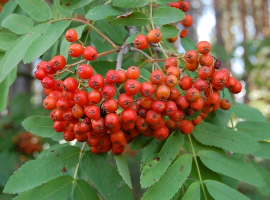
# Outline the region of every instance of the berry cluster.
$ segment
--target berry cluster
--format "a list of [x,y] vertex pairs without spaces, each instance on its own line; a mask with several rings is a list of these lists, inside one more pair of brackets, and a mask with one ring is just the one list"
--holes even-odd
[[12,142],[16,145],[17,151],[21,152],[21,153],[29,155],[34,154],[32,153],[36,151],[39,152],[42,150],[41,138],[34,135],[29,132],[20,132],[17,136],[13,138]]
[[[220,67],[220,62],[209,54],[210,50],[210,44],[204,41],[197,44],[197,51],[193,50],[187,52],[181,59],[186,62],[186,66],[181,71],[178,67],[178,63],[176,57],[170,57],[165,60],[164,70],[153,70],[150,76],[150,81],[141,83],[137,80],[140,76],[140,69],[134,65],[125,70],[109,70],[104,78],[99,74],[94,74],[93,68],[88,64],[80,64],[74,72],[69,70],[70,68],[66,63],[66,59],[60,55],[55,56],[49,62],[43,61],[38,64],[34,76],[41,81],[47,96],[44,100],[43,105],[45,109],[51,110],[50,117],[54,122],[53,126],[56,132],[64,132],[63,137],[67,142],[75,139],[80,142],[87,142],[93,153],[106,152],[111,150],[115,154],[122,154],[127,143],[131,142],[138,134],[142,134],[146,137],[154,137],[160,140],[167,138],[169,134],[178,128],[183,134],[191,134],[194,125],[198,125],[211,112],[220,108],[225,110],[230,108],[230,102],[225,99],[220,100],[219,91],[226,87],[233,93],[241,92],[242,86],[235,78],[231,77],[229,71],[225,69],[217,71]],[[94,61],[98,56],[96,49],[91,46],[84,47],[80,41],[75,30],[69,29],[65,36],[67,41],[72,42],[79,41],[80,43],[72,43],[68,50],[69,55],[75,58],[81,56],[87,61]],[[135,38],[134,45],[139,49],[144,49],[149,45],[149,41],[155,43],[159,42],[162,36],[160,30],[154,29],[148,33],[148,36],[140,35]],[[62,80],[55,80],[55,76],[68,70],[75,76]],[[198,76],[194,78],[185,75],[185,70],[196,71]],[[187,120],[184,116],[193,115],[195,112],[202,112],[194,120]],[[124,84],[124,93],[120,94],[115,84]],[[139,40],[144,36],[145,40]]]

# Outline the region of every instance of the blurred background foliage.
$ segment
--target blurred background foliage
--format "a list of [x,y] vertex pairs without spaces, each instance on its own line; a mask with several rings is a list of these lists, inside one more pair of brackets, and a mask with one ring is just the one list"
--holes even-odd
[[[214,0],[189,0],[191,7],[187,14],[192,15],[194,24],[188,30],[189,32],[188,37],[192,39],[195,43],[202,40],[206,40],[210,42],[212,46],[211,53],[221,61],[222,66],[230,70],[235,77],[240,80],[245,89],[239,94],[235,95],[236,101],[243,102],[260,110],[266,118],[270,121],[270,50],[270,39],[269,8],[270,4],[268,0],[228,0],[224,1]],[[38,156],[40,151],[47,148],[56,143],[50,139],[38,138],[26,132],[21,126],[21,122],[29,116],[38,115],[48,115],[49,113],[42,107],[42,103],[44,96],[42,88],[39,81],[34,79],[33,74],[33,69],[40,60],[30,64],[26,64],[20,63],[17,71],[17,78],[10,88],[8,105],[6,110],[0,114],[0,200],[7,200],[13,197],[10,195],[1,194],[4,186],[7,181],[9,176],[25,162]],[[140,188],[138,167],[140,164],[141,152],[130,151],[126,150],[125,154],[128,160],[134,188],[134,193],[137,197],[141,196],[144,191]],[[262,196],[254,187],[240,182],[237,189],[253,200],[259,200],[270,199]],[[57,52],[61,43],[61,38],[58,43],[49,49],[43,56],[47,60],[54,56]],[[269,160],[254,158],[254,160],[270,170],[270,164]],[[6,1],[8,0],[0,0],[0,12]],[[85,12],[80,9],[75,12],[79,14]],[[124,60],[123,67],[126,68],[128,63]],[[23,15],[24,11],[18,8],[19,13]],[[100,51],[102,51],[102,45],[108,45],[100,43]],[[126,54],[125,59],[128,59],[130,55]],[[0,58],[4,54],[0,52]],[[146,64],[144,67],[152,67]],[[46,0],[50,4],[53,2]],[[55,17],[60,17],[55,13]],[[85,33],[82,37],[86,37]],[[94,35],[90,37],[98,37]]]

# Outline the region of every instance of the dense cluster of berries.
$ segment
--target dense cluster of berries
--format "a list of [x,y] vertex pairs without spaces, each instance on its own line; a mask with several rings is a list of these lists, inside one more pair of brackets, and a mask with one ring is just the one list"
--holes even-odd
[[17,136],[13,138],[13,142],[16,146],[17,151],[18,151],[24,154],[30,155],[34,153],[35,152],[40,152],[42,149],[41,138],[34,135],[29,132],[20,132]]
[[[138,134],[142,134],[146,137],[154,137],[160,140],[167,138],[169,134],[178,128],[183,134],[191,134],[194,125],[198,125],[210,112],[219,109],[230,109],[230,102],[225,99],[220,99],[219,91],[226,87],[233,93],[239,93],[243,87],[235,78],[231,77],[229,71],[225,69],[218,70],[221,63],[210,55],[210,44],[204,41],[197,44],[197,50],[188,51],[181,59],[186,61],[186,67],[180,71],[176,57],[170,57],[165,60],[164,70],[153,70],[150,76],[150,81],[141,83],[137,80],[140,76],[140,69],[134,65],[125,70],[109,70],[104,78],[99,74],[94,74],[93,68],[88,64],[80,64],[75,72],[71,71],[74,75],[63,80],[55,80],[55,76],[68,70],[70,66],[66,65],[66,59],[60,55],[55,56],[49,62],[43,61],[38,64],[34,76],[41,81],[47,96],[43,103],[44,109],[51,110],[50,117],[54,122],[53,126],[56,132],[64,132],[63,137],[67,142],[76,139],[80,142],[86,142],[94,153],[111,151],[115,154],[122,154],[127,143],[131,142]],[[98,56],[96,49],[90,45],[86,47],[78,43],[72,43],[67,51],[72,58],[81,56],[88,61],[95,60]],[[142,43],[135,38],[134,44],[139,49],[143,49],[151,42],[159,42],[162,36],[159,30],[155,29],[149,32],[146,42]],[[66,33],[66,40],[70,42],[78,41],[76,30],[70,29]],[[185,70],[198,72],[198,77],[192,78],[185,75]],[[120,94],[115,84],[124,84],[124,93]],[[193,115],[195,111],[200,114],[192,120],[186,120],[185,116]]]

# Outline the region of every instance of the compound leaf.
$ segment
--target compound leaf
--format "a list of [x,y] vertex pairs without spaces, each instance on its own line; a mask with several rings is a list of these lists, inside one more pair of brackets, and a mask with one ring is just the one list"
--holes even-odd
[[250,165],[240,160],[231,157],[227,157],[226,155],[212,151],[204,150],[203,151],[199,151],[199,153],[198,154],[203,164],[210,169],[215,172],[229,176],[238,180],[243,181],[252,185],[262,187],[265,185],[262,178],[258,172]]
[[29,63],[32,62],[38,58],[54,44],[59,38],[63,33],[70,23],[70,21],[59,21],[52,24],[51,25],[46,31],[46,32],[35,40],[28,48],[23,59],[25,63]]
[[99,200],[99,198],[96,193],[93,189],[86,181],[82,180],[77,180],[76,185],[74,190],[73,195],[74,200],[80,199],[81,200],[89,200],[87,199],[95,200]]
[[49,5],[44,1],[42,0],[16,0],[16,1],[25,12],[31,16],[34,20],[38,22],[42,22],[50,20],[52,15],[52,12]]
[[73,168],[77,165],[79,159],[80,149],[74,146],[68,146],[70,147],[61,148],[57,149],[49,154],[43,156],[36,159],[37,160],[32,160],[23,165],[22,167],[11,176],[5,187],[4,192],[13,194],[22,192],[38,186],[64,174]]
[[191,170],[192,160],[192,155],[190,154],[186,154],[181,156],[168,168],[168,169],[165,173],[160,179],[160,180],[150,187],[144,194],[142,198],[142,200],[160,199],[165,200],[170,200],[182,185],[188,177]]
[[71,195],[72,187],[74,179],[70,176],[65,175],[67,176],[62,176],[47,183],[27,191],[19,194],[20,195],[13,199],[16,200],[24,200],[28,199],[35,200],[50,200],[54,199],[61,200],[66,200]]
[[257,151],[261,148],[258,142],[256,142],[254,138],[246,134],[241,132],[223,128],[207,123],[204,123],[204,122],[199,125],[194,127],[193,134],[196,139],[201,143],[205,145],[214,146],[240,153],[252,153]]
[[134,198],[130,189],[128,186],[116,170],[116,169],[111,166],[105,158],[101,155],[94,154],[90,151],[86,152],[82,160],[81,167],[82,172],[87,178],[91,180],[91,181],[99,192],[105,199],[116,200],[125,200],[129,199],[130,200],[134,199]]
[[249,198],[248,198],[236,190],[235,190],[228,186],[220,182],[212,180],[205,180],[204,183],[205,183],[209,193],[214,199],[223,200],[236,200],[234,199],[241,200],[249,200]]
[[143,187],[147,187],[152,185],[157,181],[158,181],[175,158],[180,150],[184,142],[184,135],[179,132],[173,132],[167,139],[160,152],[149,157],[146,162],[142,170],[141,175],[141,186]]

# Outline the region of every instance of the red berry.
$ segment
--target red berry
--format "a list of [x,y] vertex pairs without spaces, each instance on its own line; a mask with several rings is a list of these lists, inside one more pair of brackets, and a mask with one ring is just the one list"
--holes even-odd
[[184,90],[187,90],[192,87],[193,83],[192,79],[188,76],[186,76],[182,77],[179,81],[179,87]]
[[83,49],[82,45],[77,43],[74,43],[70,45],[68,49],[68,52],[71,57],[78,57],[82,54],[83,50]]
[[200,41],[197,45],[197,50],[202,54],[208,54],[210,52],[211,48],[209,42],[205,41]]
[[149,42],[156,43],[160,42],[162,38],[162,34],[160,30],[156,29],[152,29],[154,30],[149,31],[147,35],[147,37],[149,41]]
[[93,89],[101,89],[99,88],[103,87],[104,83],[105,82],[103,77],[99,74],[96,74],[92,76],[88,81],[89,86]]
[[57,55],[59,56],[55,56],[51,59],[50,63],[51,61],[53,69],[57,71],[58,70],[60,70],[64,68],[66,64],[66,59],[61,55]]
[[188,27],[189,27],[193,24],[193,20],[191,16],[186,14],[184,19],[181,20],[180,22],[181,22],[183,26]]
[[88,79],[93,75],[94,71],[92,67],[86,64],[83,64],[79,66],[78,70],[78,74],[80,78],[84,79]]
[[83,51],[83,54],[82,52],[84,59],[85,59],[89,61],[93,61],[93,60],[97,59],[97,52],[95,48],[91,46],[87,46]]
[[106,82],[109,84],[113,84],[118,82],[120,77],[119,78],[119,74],[114,70],[109,70],[106,74]]
[[75,42],[78,38],[77,32],[73,29],[70,29],[66,32],[65,37],[68,42]]
[[146,36],[142,34],[141,34],[137,36],[136,36],[134,40],[134,46],[138,49],[144,50],[145,49],[149,46],[149,42]]
[[139,82],[135,80],[131,79],[129,80],[125,83],[125,84],[124,88],[127,94],[132,96],[133,95],[137,94],[139,91],[141,86]]
[[70,92],[74,92],[78,87],[78,83],[76,79],[72,77],[69,77],[65,79],[63,83],[63,87],[65,91]]
[[130,79],[135,79],[139,78],[140,72],[139,68],[135,66],[130,66],[132,67],[129,67],[126,74],[127,74],[127,78]]
[[193,130],[193,125],[191,121],[186,120],[182,120],[179,125],[179,131],[183,133],[184,134],[190,134]]
[[50,89],[54,87],[55,83],[55,79],[51,76],[45,76],[42,80],[41,82],[43,87],[47,89]]

